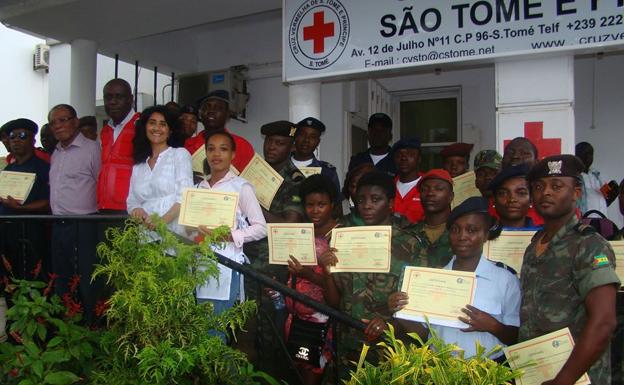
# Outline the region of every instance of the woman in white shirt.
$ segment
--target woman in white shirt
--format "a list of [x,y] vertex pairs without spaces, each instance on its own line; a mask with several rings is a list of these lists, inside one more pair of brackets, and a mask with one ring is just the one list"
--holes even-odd
[[186,149],[169,147],[175,122],[175,118],[171,114],[164,106],[153,106],[144,110],[136,124],[136,130],[133,142],[133,156],[135,164],[133,168],[127,200],[127,210],[132,217],[139,218],[151,227],[151,215],[156,214],[167,223],[168,228],[176,233],[183,234],[183,228],[178,225],[178,219],[182,189],[193,186],[191,157]]
[[[225,243],[223,247],[216,244],[211,247],[218,253],[238,263],[249,262],[243,252],[243,243],[261,239],[266,236],[266,222],[253,187],[249,182],[230,171],[231,162],[235,155],[236,146],[233,137],[228,133],[220,130],[211,132],[206,135],[206,160],[210,173],[197,187],[218,191],[239,193],[239,197],[236,212],[236,225],[224,239]],[[214,305],[214,311],[218,314],[232,307],[237,300],[244,300],[244,294],[243,281],[241,275],[222,265],[219,265],[220,276],[218,280],[212,279],[202,286],[197,288],[197,298],[199,302],[211,301]],[[212,230],[204,226],[198,226],[201,234],[210,234]]]

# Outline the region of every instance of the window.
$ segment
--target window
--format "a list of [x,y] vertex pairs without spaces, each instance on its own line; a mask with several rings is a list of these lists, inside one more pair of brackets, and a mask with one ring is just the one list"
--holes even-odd
[[426,170],[442,167],[442,159],[439,153],[446,146],[461,140],[461,109],[461,90],[458,86],[450,88],[440,88],[408,91],[395,94],[398,98],[400,111],[400,132],[401,138],[417,137],[422,141],[420,170]]

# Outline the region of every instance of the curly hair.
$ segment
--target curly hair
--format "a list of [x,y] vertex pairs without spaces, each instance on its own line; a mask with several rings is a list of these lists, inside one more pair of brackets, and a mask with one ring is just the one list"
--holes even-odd
[[325,176],[320,174],[316,174],[310,176],[303,181],[300,186],[300,196],[303,202],[305,202],[307,196],[314,193],[327,194],[331,202],[336,202],[336,187],[332,181]]
[[359,180],[357,184],[357,190],[359,190],[365,186],[371,186],[380,187],[385,193],[386,197],[390,200],[395,198],[395,185],[392,177],[385,172],[377,171],[375,170],[367,173],[362,176]]
[[152,155],[152,148],[149,139],[147,138],[146,129],[147,122],[154,113],[160,113],[165,119],[169,128],[170,134],[167,140],[167,144],[172,147],[174,147],[174,133],[177,129],[177,124],[175,116],[163,105],[156,105],[142,110],[141,117],[136,121],[135,130],[135,135],[133,139],[133,159],[135,164],[139,164],[143,162]]

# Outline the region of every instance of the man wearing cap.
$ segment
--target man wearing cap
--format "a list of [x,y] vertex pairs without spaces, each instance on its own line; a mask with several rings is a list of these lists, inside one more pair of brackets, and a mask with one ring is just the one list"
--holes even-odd
[[[240,172],[242,172],[254,156],[255,152],[252,145],[248,141],[242,137],[234,134],[224,127],[230,118],[230,105],[229,92],[222,90],[216,90],[211,92],[200,102],[199,113],[199,117],[205,129],[205,130],[194,137],[189,138],[185,141],[184,146],[191,154],[194,158],[201,155],[205,160],[205,133],[218,130],[224,130],[231,134],[234,139],[236,146],[236,154],[231,164]],[[203,172],[203,170],[193,170],[197,172]]]
[[[5,167],[5,171],[35,174],[35,179],[32,187],[26,199],[22,202],[10,196],[0,199],[0,215],[20,215],[45,214],[49,212],[49,196],[48,177],[50,167],[48,163],[35,156],[35,136],[38,130],[37,124],[31,120],[22,118],[10,121],[2,127],[8,135],[14,161]],[[25,234],[22,230],[22,226],[18,224],[3,223],[1,232],[3,244],[0,248],[11,260],[13,267],[12,275],[18,278],[32,279],[36,277],[30,275],[38,261],[43,261],[44,268],[47,264],[48,256],[48,246],[44,236],[44,229],[41,223],[30,221],[24,227]],[[18,239],[28,239],[31,243],[25,245],[17,242]]]
[[488,188],[489,183],[490,183],[501,169],[502,157],[496,150],[482,150],[476,155],[474,160],[475,182],[475,187],[480,191],[482,196],[486,198],[491,197],[491,192]]
[[[464,352],[464,357],[468,358],[476,355],[477,351],[476,344],[477,340],[487,353],[498,345],[510,345],[516,343],[519,323],[519,313],[521,293],[518,279],[504,264],[490,261],[482,254],[484,244],[487,240],[492,219],[488,214],[488,201],[482,197],[470,197],[452,210],[446,222],[453,255],[443,269],[475,273],[477,281],[473,305],[467,305],[462,310],[463,314],[458,317],[459,327],[431,325],[437,335],[447,343],[458,345]],[[388,298],[388,305],[391,311],[398,311],[408,303],[408,293],[395,293]],[[401,325],[410,331],[424,332],[418,327],[411,323],[401,321]],[[502,362],[505,358],[501,350],[491,353],[489,358]]]
[[183,143],[187,140],[197,135],[198,123],[198,112],[196,108],[192,106],[188,105],[182,107],[180,114],[178,118],[178,122],[180,126],[180,133],[184,140]]
[[97,192],[98,208],[100,213],[117,214],[126,214],[126,200],[128,195],[130,179],[134,162],[132,157],[133,151],[133,141],[135,133],[135,123],[141,115],[133,110],[133,97],[130,85],[123,79],[117,78],[109,81],[104,87],[103,95],[105,110],[110,119],[103,127],[101,133],[101,167],[97,185]]
[[544,229],[536,234],[525,252],[521,275],[522,296],[521,323],[519,334],[520,342],[568,327],[576,343],[571,354],[555,378],[545,384],[573,384],[587,371],[592,384],[599,385],[611,384],[610,357],[610,339],[616,326],[616,291],[621,286],[615,271],[615,259],[613,250],[607,241],[591,227],[580,224],[575,214],[575,208],[582,191],[580,175],[584,168],[582,162],[573,155],[556,155],[543,159],[532,168],[528,175],[535,207],[544,220]]
[[411,223],[415,223],[421,220],[424,214],[424,211],[420,201],[420,193],[417,185],[422,175],[419,170],[420,156],[420,148],[421,144],[419,138],[407,138],[397,141],[392,148],[392,154],[396,168],[397,174],[394,180],[396,191],[393,210],[395,214],[401,215],[407,218]]
[[[12,153],[10,146],[9,136],[7,131],[4,127],[8,127],[9,123],[14,122],[11,121],[0,127],[0,139],[7,150],[8,154],[4,160],[5,165],[10,164],[15,162],[15,158]],[[50,162],[50,154],[43,150],[44,149],[35,148],[34,153],[38,158],[43,160],[48,163]]]
[[291,157],[291,161],[297,168],[306,167],[317,167],[321,169],[321,174],[331,180],[336,187],[336,201],[338,204],[341,200],[340,184],[336,169],[333,165],[325,161],[319,160],[315,157],[314,152],[319,145],[321,136],[325,132],[326,126],[319,120],[312,117],[308,117],[297,123],[297,129],[294,140],[294,151]]
[[375,113],[369,117],[367,134],[369,146],[369,149],[352,156],[348,167],[349,172],[357,166],[363,163],[373,163],[376,169],[387,173],[393,176],[396,172],[393,158],[390,154],[391,150],[389,144],[392,138],[392,121],[390,117],[383,113]]
[[467,172],[469,168],[469,161],[470,153],[474,145],[466,143],[454,143],[442,149],[440,153],[443,159],[443,168],[448,171],[450,175],[454,178]]

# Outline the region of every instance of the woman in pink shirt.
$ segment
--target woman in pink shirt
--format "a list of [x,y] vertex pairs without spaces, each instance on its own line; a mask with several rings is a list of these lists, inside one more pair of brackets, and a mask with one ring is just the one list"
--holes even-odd
[[[236,225],[224,239],[224,246],[215,244],[212,247],[214,251],[238,263],[249,263],[243,252],[243,243],[261,239],[266,236],[266,222],[253,187],[249,182],[230,171],[231,163],[235,156],[236,146],[234,139],[230,134],[224,131],[211,131],[206,134],[206,160],[210,172],[197,187],[218,191],[239,193],[239,197],[236,212]],[[218,280],[212,279],[196,289],[198,302],[212,301],[214,305],[214,311],[218,314],[232,307],[237,300],[244,300],[243,280],[240,274],[222,265],[219,265],[220,276]],[[199,226],[199,232],[205,235],[210,234],[212,230],[204,226]]]

